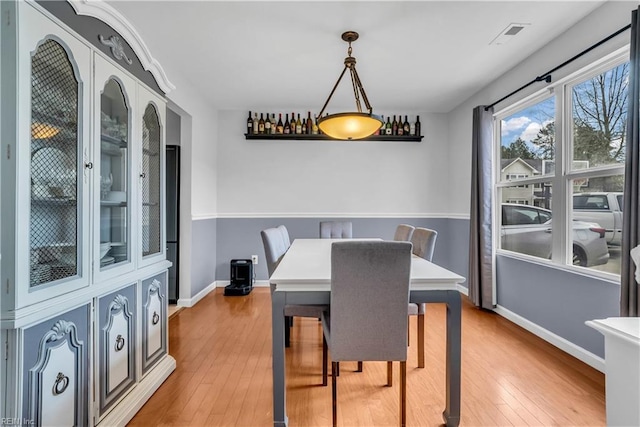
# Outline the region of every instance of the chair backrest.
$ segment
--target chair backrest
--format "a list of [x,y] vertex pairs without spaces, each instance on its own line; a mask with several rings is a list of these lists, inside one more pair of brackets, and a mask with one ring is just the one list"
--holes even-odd
[[411,244],[407,242],[379,241],[346,241],[332,243],[331,262],[330,349],[332,361],[346,360],[357,361],[370,360],[385,361],[406,360],[409,292],[411,261]]
[[411,238],[411,242],[413,245],[413,252],[415,255],[425,259],[431,261],[434,253],[437,236],[437,231],[425,228],[416,227]]
[[288,249],[290,245],[290,242],[288,232],[284,225],[279,225],[281,226],[266,229],[261,231],[261,235],[264,247],[266,262],[269,276],[271,276],[278,265],[281,259]]
[[397,226],[393,240],[398,241],[411,241],[411,238],[415,229],[415,227],[407,224],[401,224]]
[[320,238],[352,238],[352,222],[328,221],[320,221]]

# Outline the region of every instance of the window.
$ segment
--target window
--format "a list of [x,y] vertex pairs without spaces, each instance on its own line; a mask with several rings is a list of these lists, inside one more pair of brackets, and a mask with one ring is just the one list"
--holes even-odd
[[629,68],[627,51],[581,71],[548,89],[496,114],[497,143],[499,150],[500,172],[497,176],[496,191],[499,200],[500,236],[499,249],[550,260],[554,263],[577,266],[612,274],[620,274],[620,249],[626,141],[627,91]]

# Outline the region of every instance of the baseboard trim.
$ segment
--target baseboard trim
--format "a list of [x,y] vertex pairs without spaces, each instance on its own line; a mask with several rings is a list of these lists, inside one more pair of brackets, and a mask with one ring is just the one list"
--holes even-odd
[[[253,286],[254,287],[269,287],[270,285],[269,281],[267,280],[255,280]],[[220,281],[216,281],[215,284],[217,288],[223,288],[231,283],[230,282],[229,280],[222,280]]]
[[157,364],[132,390],[127,396],[114,407],[112,411],[99,422],[98,426],[125,426],[129,422],[176,368],[176,360],[172,357],[168,355]]
[[217,281],[210,284],[197,294],[191,298],[187,299],[178,299],[177,305],[183,307],[192,307],[203,298],[211,292],[215,290]]
[[605,369],[604,359],[586,350],[550,331],[509,310],[499,305],[493,310],[498,314],[516,324],[560,349],[578,359],[597,370],[604,373]]

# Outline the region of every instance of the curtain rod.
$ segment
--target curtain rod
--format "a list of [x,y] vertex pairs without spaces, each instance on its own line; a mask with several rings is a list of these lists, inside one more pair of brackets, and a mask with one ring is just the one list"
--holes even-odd
[[484,108],[485,112],[497,104],[537,82],[545,81],[547,83],[551,83],[551,73],[552,73],[563,67],[577,59],[623,32],[627,30],[632,26],[629,24],[584,50],[561,64],[537,77],[531,81]]

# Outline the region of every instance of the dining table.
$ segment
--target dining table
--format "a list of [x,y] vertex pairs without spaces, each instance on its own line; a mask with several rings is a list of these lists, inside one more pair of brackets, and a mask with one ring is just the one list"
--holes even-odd
[[[292,304],[322,305],[330,303],[331,283],[331,250],[333,242],[345,242],[345,239],[295,239],[269,279],[272,289],[272,351],[273,391],[273,415],[275,427],[283,427],[288,425],[286,402],[285,345],[284,336],[285,322],[284,311],[285,305]],[[458,426],[460,419],[461,367],[461,302],[460,285],[466,278],[415,255],[412,256],[410,282],[410,303],[446,303],[446,368],[445,407],[443,413],[443,420],[447,426]],[[358,239],[362,240],[381,240],[379,239]],[[429,403],[425,396],[425,404]]]

